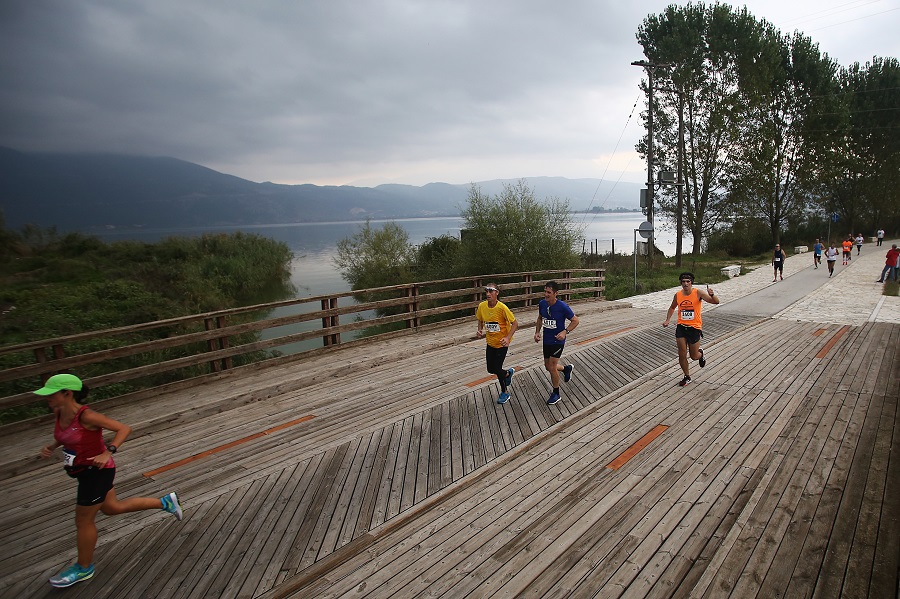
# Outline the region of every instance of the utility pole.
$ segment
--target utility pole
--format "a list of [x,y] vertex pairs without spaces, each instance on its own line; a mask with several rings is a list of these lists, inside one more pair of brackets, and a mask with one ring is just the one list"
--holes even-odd
[[655,186],[653,169],[654,157],[653,98],[654,85],[653,81],[654,75],[654,69],[669,67],[671,64],[662,64],[650,63],[644,60],[631,62],[632,66],[638,66],[646,69],[648,80],[648,119],[647,123],[648,131],[647,164],[647,220],[652,226],[649,239],[648,258],[652,267],[653,249],[655,244],[654,235],[655,226],[653,226],[654,218],[654,198]]
[[678,126],[679,130],[678,161],[678,174],[677,179],[679,184],[677,190],[676,234],[676,250],[675,263],[676,267],[681,267],[682,263],[683,246],[683,225],[684,195],[687,180],[684,162],[684,130],[683,119],[684,97],[683,93],[678,92]]

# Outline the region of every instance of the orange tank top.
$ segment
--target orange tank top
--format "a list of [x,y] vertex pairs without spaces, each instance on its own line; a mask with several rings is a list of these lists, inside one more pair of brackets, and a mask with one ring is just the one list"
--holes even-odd
[[701,299],[697,290],[692,288],[690,294],[685,294],[682,289],[676,292],[678,317],[677,323],[694,328],[702,329],[701,306]]

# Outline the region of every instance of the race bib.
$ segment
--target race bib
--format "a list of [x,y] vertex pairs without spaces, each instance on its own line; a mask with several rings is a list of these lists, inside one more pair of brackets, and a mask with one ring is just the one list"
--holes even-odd
[[497,333],[501,331],[499,323],[493,322],[486,322],[485,327],[486,331],[490,333]]
[[681,319],[684,320],[689,321],[694,319],[694,311],[692,310],[681,310]]
[[67,449],[63,449],[64,466],[73,466],[76,455],[74,451]]
[[774,260],[776,263],[781,262],[781,258],[775,258]]
[[549,329],[556,329],[557,327],[556,320],[554,319],[547,318],[543,318],[543,327]]

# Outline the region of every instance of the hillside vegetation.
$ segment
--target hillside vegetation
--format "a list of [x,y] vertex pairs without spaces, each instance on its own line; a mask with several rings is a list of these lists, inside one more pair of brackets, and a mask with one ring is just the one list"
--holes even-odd
[[[51,229],[25,228],[20,234],[0,228],[0,346],[123,326],[293,297],[295,291],[290,282],[291,251],[286,244],[259,236],[242,233],[208,235],[197,238],[172,237],[155,244],[131,241],[106,243],[96,238],[75,233],[59,236]],[[94,400],[165,382],[156,379],[103,387],[91,395]],[[138,355],[126,364],[96,365],[77,374],[87,377],[142,364]],[[0,356],[0,369],[31,363],[34,359],[23,352]],[[0,397],[28,391],[32,387],[24,382],[0,384]],[[82,353],[99,349],[96,341],[67,345],[69,352]],[[26,415],[14,410],[0,416],[0,423]],[[141,342],[148,333],[133,333],[128,342]],[[167,356],[153,356],[152,361],[179,356],[174,350]],[[242,356],[241,360],[250,361],[262,356]],[[185,371],[183,377],[197,374]]]

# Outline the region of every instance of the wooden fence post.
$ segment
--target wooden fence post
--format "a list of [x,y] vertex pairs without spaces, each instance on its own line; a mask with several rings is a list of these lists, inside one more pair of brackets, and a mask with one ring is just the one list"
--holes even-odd
[[[333,333],[323,336],[323,343],[325,347],[341,344],[340,333]],[[322,318],[322,324],[323,328],[335,327],[339,325],[339,315],[330,315]],[[336,309],[338,302],[338,298],[334,297],[331,297],[321,300],[321,306],[323,310]]]
[[[227,336],[210,339],[207,342],[208,351],[212,352],[229,347],[229,340]],[[208,363],[213,372],[218,372],[233,367],[233,361],[231,357],[227,357],[220,360],[214,360]],[[214,319],[210,318],[204,319],[205,330],[208,331],[226,327],[226,320],[224,316],[219,316]]]
[[405,290],[406,297],[413,300],[406,304],[406,312],[411,316],[405,320],[407,330],[408,329],[413,328],[417,329],[419,326],[419,319],[417,315],[418,309],[418,303],[417,299],[419,294],[419,285],[413,284]]

